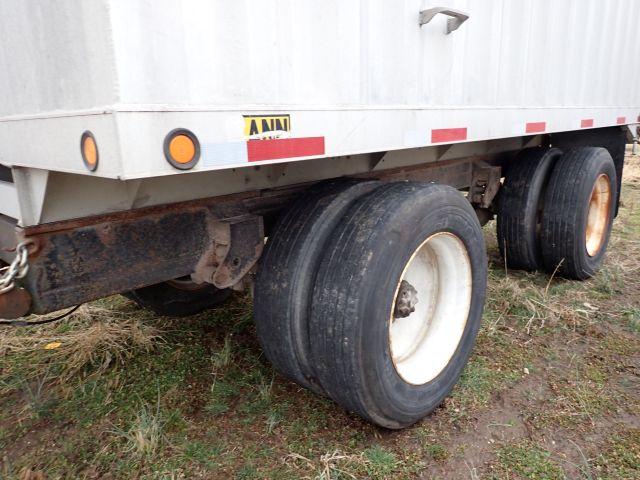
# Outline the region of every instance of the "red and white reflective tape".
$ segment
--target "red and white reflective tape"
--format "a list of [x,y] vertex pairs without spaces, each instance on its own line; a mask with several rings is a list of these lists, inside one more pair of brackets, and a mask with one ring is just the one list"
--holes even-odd
[[467,140],[467,128],[466,127],[462,128],[453,128],[437,129],[433,129],[431,133],[431,143],[440,143],[462,141]]
[[257,140],[249,140],[247,143],[247,158],[249,162],[262,161],[325,155],[325,137],[308,137],[306,138],[293,138],[279,139]]
[[530,122],[526,123],[526,133],[544,133],[546,130],[546,122],[542,121],[543,122],[540,121],[536,122]]
[[581,122],[580,127],[583,128],[592,128],[594,125],[594,119],[590,118],[591,119],[582,119]]
[[202,152],[203,166],[208,167],[230,165],[228,166],[239,165],[243,163],[298,158],[325,155],[325,137],[305,137],[297,138],[253,140],[215,144],[202,144]]

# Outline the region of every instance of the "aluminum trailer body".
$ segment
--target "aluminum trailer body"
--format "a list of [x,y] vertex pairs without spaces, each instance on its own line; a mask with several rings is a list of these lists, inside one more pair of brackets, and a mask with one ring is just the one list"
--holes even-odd
[[[289,318],[270,302],[288,293],[264,294],[274,276],[305,272],[306,277],[288,278],[289,284],[315,277],[321,261],[309,253],[310,266],[278,270],[269,243],[285,251],[306,247],[303,240],[289,246],[282,219],[319,198],[332,208],[301,213],[309,229],[329,243],[327,228],[342,228],[348,202],[382,185],[426,211],[414,223],[431,215],[423,199],[433,196],[435,204],[475,211],[474,224],[449,231],[423,230],[425,250],[410,243],[397,246],[431,262],[454,258],[439,267],[482,287],[482,240],[467,233],[497,215],[502,254],[521,269],[549,269],[552,264],[566,277],[581,279],[594,274],[602,261],[619,195],[625,144],[636,138],[640,115],[640,64],[634,60],[640,48],[640,4],[635,0],[448,0],[442,3],[429,0],[234,0],[135,1],[119,0],[7,0],[0,3],[0,263],[0,318],[16,318],[32,313],[41,314],[121,292],[143,305],[165,314],[192,312],[229,288],[244,289],[258,278],[256,322],[267,356],[290,378],[337,399],[346,386],[330,386],[331,371],[321,387],[279,364],[277,344],[269,346],[270,318]],[[392,298],[390,324],[399,325],[418,308],[426,290],[404,275],[414,260],[407,260]],[[411,417],[399,417],[342,399],[338,401],[375,423],[393,428],[407,425],[441,401],[440,392]],[[473,297],[467,325],[479,323],[483,294],[468,286],[453,289]],[[420,368],[393,365],[402,379],[429,383]],[[569,210],[581,221],[559,233],[553,225],[569,225],[562,215]],[[464,299],[442,301],[448,317]],[[166,295],[181,299],[181,310],[167,309]],[[449,188],[468,191],[464,209]],[[574,256],[560,247],[585,241]],[[455,380],[469,352],[456,358]],[[392,236],[405,228],[388,224]],[[440,191],[425,181],[449,186]],[[585,185],[567,183],[585,177]],[[521,231],[506,225],[529,225]]]
[[[636,123],[640,114],[640,66],[632,60],[640,46],[640,33],[635,22],[640,8],[634,0],[606,2],[596,0],[536,1],[531,0],[449,1],[446,5],[467,12],[470,18],[459,28],[447,35],[447,16],[439,15],[421,26],[419,12],[439,4],[421,1],[237,1],[131,2],[120,0],[47,2],[10,0],[0,4],[2,74],[0,78],[0,163],[17,171],[17,189],[3,185],[1,213],[30,225],[100,213],[236,192],[265,186],[244,181],[245,171],[259,165],[290,164],[314,158],[333,159],[350,155],[397,151],[460,142],[474,142]],[[189,128],[201,142],[201,157],[187,175],[166,162],[162,141],[173,128]],[[96,138],[101,162],[94,172],[87,171],[79,156],[80,135],[88,129]],[[266,133],[250,134],[250,114],[280,125],[280,133],[258,143],[248,141]],[[270,180],[271,187],[298,181],[300,174]],[[316,163],[312,170],[340,170]],[[109,195],[98,193],[108,184]],[[161,176],[186,177],[169,181]]]

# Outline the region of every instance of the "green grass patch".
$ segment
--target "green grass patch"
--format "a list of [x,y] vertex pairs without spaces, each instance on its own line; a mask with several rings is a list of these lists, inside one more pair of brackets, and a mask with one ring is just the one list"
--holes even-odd
[[442,462],[448,458],[449,458],[449,453],[445,446],[437,443],[433,443],[435,444],[430,444],[424,447],[425,453],[436,462]]
[[204,409],[210,415],[215,416],[223,414],[229,411],[233,400],[240,394],[240,387],[236,384],[223,378],[221,379],[216,379],[210,389],[210,397],[208,400]]
[[366,470],[368,475],[373,479],[381,479],[388,478],[396,469],[399,463],[395,454],[380,446],[375,446],[365,450],[363,454],[366,460]]
[[597,478],[604,480],[633,479],[640,478],[640,429],[634,428],[613,435],[607,443],[606,447],[597,456],[593,462],[592,468],[597,474]]
[[7,443],[9,435],[9,431],[5,428],[0,428],[0,449],[7,447]]
[[624,278],[622,273],[619,268],[609,266],[602,269],[593,279],[594,288],[591,290],[601,298],[608,299],[620,294],[624,291]]
[[220,455],[224,452],[224,448],[220,445],[216,443],[211,443],[194,440],[184,443],[182,457],[188,462],[196,462],[208,468],[211,468],[216,466],[220,460]]
[[633,333],[640,334],[640,307],[628,307],[623,310],[622,313],[623,318],[625,319],[629,328]]
[[564,480],[566,477],[562,468],[553,460],[550,452],[530,442],[523,442],[521,443],[506,445],[500,448],[497,453],[498,463],[496,467],[500,472],[500,477],[496,476],[494,478],[513,478],[515,473],[521,478],[532,480]]

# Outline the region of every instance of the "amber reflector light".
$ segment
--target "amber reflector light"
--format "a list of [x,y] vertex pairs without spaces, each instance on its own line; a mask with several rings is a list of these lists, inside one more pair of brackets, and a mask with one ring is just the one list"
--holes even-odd
[[200,155],[200,147],[196,136],[188,130],[184,129],[176,129],[169,133],[165,139],[164,144],[164,151],[166,159],[175,167],[179,169],[191,169],[197,162]]
[[90,131],[85,131],[81,137],[81,152],[83,161],[86,167],[91,171],[95,171],[98,166],[99,157],[97,145],[95,139],[93,135]]

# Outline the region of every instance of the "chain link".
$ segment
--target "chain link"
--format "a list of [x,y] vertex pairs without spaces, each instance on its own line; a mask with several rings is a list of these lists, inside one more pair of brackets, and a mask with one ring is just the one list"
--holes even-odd
[[15,280],[25,277],[29,268],[28,261],[29,249],[28,251],[29,242],[22,242],[16,248],[16,256],[10,265],[0,269],[0,295],[11,291],[15,286]]

